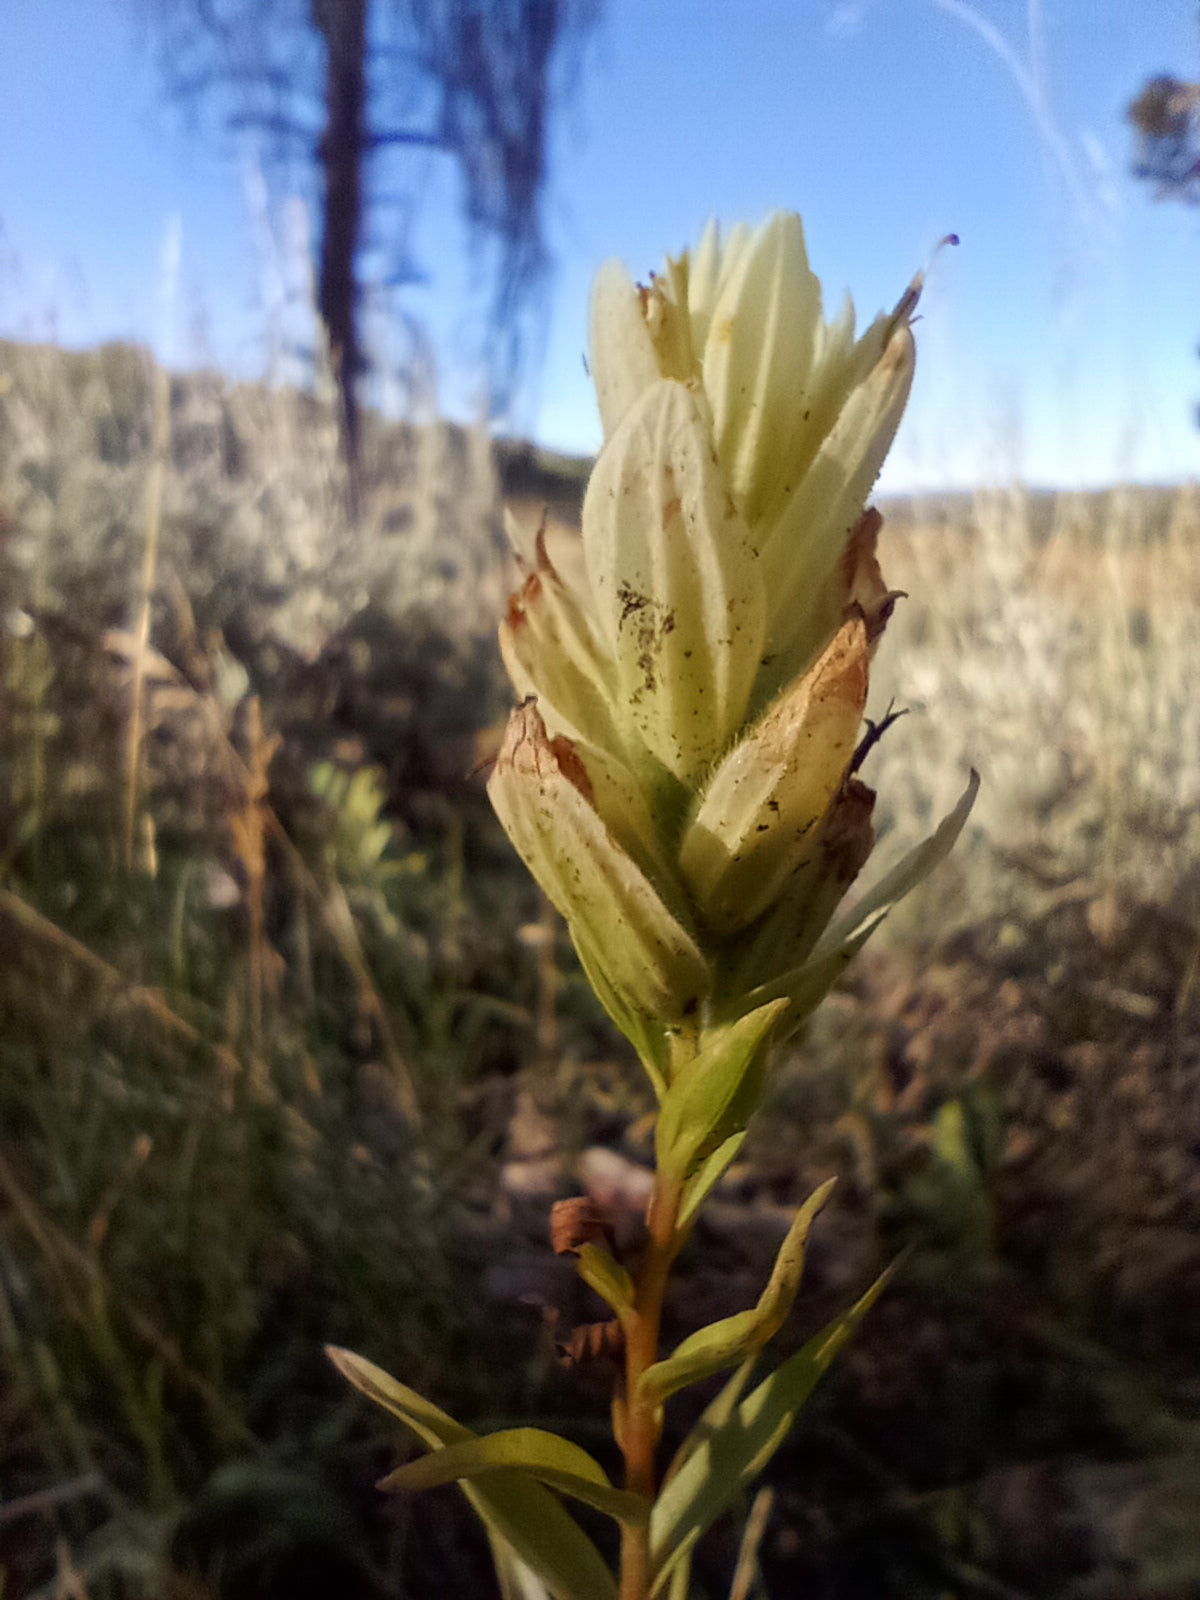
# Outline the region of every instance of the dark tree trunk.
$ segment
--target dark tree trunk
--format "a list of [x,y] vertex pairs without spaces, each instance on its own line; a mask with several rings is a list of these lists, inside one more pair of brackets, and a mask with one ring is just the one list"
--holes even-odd
[[366,108],[367,0],[313,0],[312,18],[324,41],[327,54],[325,127],[317,152],[324,182],[319,288],[319,310],[325,326],[341,400],[344,447],[349,476],[352,506],[356,505],[359,452],[359,415],[356,384],[362,366],[356,269],[363,214],[363,165],[367,149]]

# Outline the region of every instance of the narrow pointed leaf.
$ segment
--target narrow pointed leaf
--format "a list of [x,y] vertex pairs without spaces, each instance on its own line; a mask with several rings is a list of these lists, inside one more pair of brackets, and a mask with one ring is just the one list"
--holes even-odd
[[780,996],[787,997],[793,1006],[788,1018],[790,1026],[798,1026],[816,1007],[848,966],[853,958],[885,919],[886,913],[881,912],[863,928],[830,950],[817,952],[802,965],[761,986],[748,998],[761,1004]]
[[580,1447],[552,1433],[534,1428],[513,1428],[445,1446],[400,1467],[379,1482],[377,1488],[394,1492],[414,1492],[465,1479],[473,1480],[506,1468],[526,1472],[546,1486],[584,1502],[621,1522],[644,1524],[650,1509],[644,1497],[614,1488],[597,1462]]
[[488,1536],[502,1600],[553,1600],[542,1581],[528,1565],[520,1559],[505,1541],[488,1528]]
[[401,1383],[377,1365],[347,1349],[328,1345],[325,1352],[336,1368],[361,1393],[402,1421],[431,1448],[473,1439],[474,1434],[424,1397]]
[[704,1201],[736,1157],[746,1137],[745,1129],[730,1136],[706,1157],[685,1188],[679,1215],[679,1228],[686,1229]]
[[[546,1584],[555,1600],[617,1600],[616,1583],[595,1546],[550,1490],[524,1472],[502,1469],[488,1474],[482,1481],[463,1481],[460,1486],[493,1540],[499,1537]],[[420,1395],[390,1376],[386,1371],[348,1350],[329,1346],[326,1353],[341,1373],[364,1395],[401,1420],[433,1450],[472,1441],[477,1436]]]
[[667,1470],[664,1480],[664,1485],[676,1475],[691,1455],[726,1425],[740,1401],[758,1360],[758,1352],[754,1351],[741,1363],[707,1407],[677,1450]]
[[690,1177],[713,1151],[745,1128],[762,1095],[768,1034],[788,1002],[776,999],[724,1027],[672,1083],[663,1100],[656,1131],[657,1164],[663,1172],[682,1180]]
[[606,1250],[592,1242],[586,1242],[579,1248],[577,1268],[579,1275],[610,1307],[623,1322],[633,1307],[634,1285],[627,1270]]
[[651,1516],[651,1546],[656,1585],[665,1579],[680,1551],[712,1525],[765,1466],[787,1436],[798,1413],[818,1381],[878,1297],[892,1272],[889,1268],[848,1312],[829,1324],[751,1393],[721,1427],[697,1444],[661,1491]]
[[754,1308],[717,1321],[685,1338],[670,1357],[647,1368],[638,1386],[639,1403],[647,1407],[658,1406],[681,1389],[724,1368],[738,1364],[749,1355],[758,1352],[778,1332],[792,1308],[802,1274],[807,1236],[812,1222],[830,1194],[836,1180],[830,1178],[800,1208],[779,1251],[770,1279]]
[[[665,1584],[672,1583],[672,1600],[679,1591],[676,1586],[679,1580],[680,1571],[690,1575],[691,1559],[696,1545],[700,1537],[699,1529],[692,1531],[673,1552],[670,1559],[661,1570],[655,1572],[650,1591],[652,1598],[660,1594]],[[683,1592],[685,1599],[687,1591],[685,1578]]]
[[648,1407],[660,1405],[680,1390],[740,1361],[749,1347],[755,1346],[756,1310],[751,1308],[722,1319],[696,1331],[681,1342],[672,1355],[648,1368],[638,1386],[639,1401]]
[[790,1312],[800,1285],[806,1254],[808,1236],[812,1223],[823,1208],[838,1181],[833,1177],[820,1184],[799,1209],[779,1250],[770,1278],[757,1307],[765,1340],[774,1337]]
[[681,1559],[676,1564],[670,1576],[670,1584],[668,1600],[688,1600],[690,1584],[690,1559]]
[[932,834],[910,852],[852,907],[850,912],[827,930],[813,952],[817,960],[842,948],[869,919],[874,927],[881,916],[926,877],[946,858],[961,832],[977,796],[980,780],[978,772],[972,770],[968,784],[954,807]]

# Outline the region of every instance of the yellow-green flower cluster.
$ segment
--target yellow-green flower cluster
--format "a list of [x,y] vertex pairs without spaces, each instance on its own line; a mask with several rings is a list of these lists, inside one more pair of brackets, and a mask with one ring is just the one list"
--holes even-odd
[[592,299],[591,360],[605,436],[583,505],[581,573],[559,571],[540,537],[500,633],[504,659],[523,704],[514,712],[488,788],[497,813],[517,848],[568,924],[586,970],[614,1018],[639,1045],[683,1026],[718,1027],[768,999],[789,998],[796,1021],[836,975],[838,950],[818,947],[823,928],[871,849],[871,792],[854,774],[872,652],[893,604],[875,558],[880,516],[864,507],[906,404],[913,374],[912,291],[856,339],[850,302],[828,323],[797,215],[777,212],[753,232],[739,226],[723,242],[715,226],[645,287],[636,287],[617,263],[601,269]]

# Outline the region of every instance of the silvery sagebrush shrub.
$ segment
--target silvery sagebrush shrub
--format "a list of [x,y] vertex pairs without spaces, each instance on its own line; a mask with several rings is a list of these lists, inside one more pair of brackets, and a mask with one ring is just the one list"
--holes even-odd
[[[871,854],[873,793],[858,772],[878,730],[863,727],[871,660],[895,603],[875,554],[882,518],[865,504],[905,408],[915,364],[911,322],[922,278],[857,338],[850,301],[827,323],[798,215],[782,212],[722,237],[716,226],[641,287],[615,262],[600,270],[591,307],[591,364],[605,436],[583,503],[581,569],[555,566],[543,537],[513,532],[522,578],[501,628],[501,649],[518,696],[488,787],[494,807],[518,852],[562,916],[598,998],[635,1048],[657,1096],[656,1171],[640,1258],[628,1265],[616,1258],[604,1217],[583,1199],[555,1207],[554,1241],[611,1309],[623,1365],[613,1393],[613,1430],[626,1466],[622,1488],[579,1446],[544,1430],[519,1428],[477,1436],[358,1355],[330,1352],[348,1379],[407,1424],[429,1451],[383,1481],[399,1491],[458,1481],[486,1525],[506,1593],[580,1600],[686,1597],[693,1544],[766,1465],[820,1375],[878,1294],[883,1281],[747,1393],[759,1355],[787,1318],[800,1282],[807,1230],[833,1184],[825,1183],[800,1209],[757,1304],[690,1334],[669,1356],[659,1353],[660,1312],[670,1269],[702,1203],[736,1154],[765,1090],[772,1051],[809,1014],[894,903],[947,854],[974,803],[976,775],[939,829],[839,917],[836,908]],[[733,1373],[660,1478],[656,1459],[665,1403],[678,1391],[724,1369]],[[615,1577],[559,1496],[607,1512],[621,1527],[620,1573]]]

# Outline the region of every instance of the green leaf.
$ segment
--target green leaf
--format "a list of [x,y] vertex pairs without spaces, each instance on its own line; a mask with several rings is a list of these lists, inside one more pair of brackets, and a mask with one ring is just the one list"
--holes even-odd
[[502,1600],[551,1600],[550,1593],[533,1570],[517,1556],[507,1542],[488,1529],[488,1535]]
[[637,1388],[639,1404],[655,1408],[681,1389],[758,1352],[777,1333],[791,1310],[802,1274],[807,1236],[812,1222],[837,1182],[832,1178],[818,1188],[798,1212],[779,1251],[770,1279],[755,1307],[716,1322],[685,1338],[670,1357],[647,1368]]
[[634,1306],[634,1285],[628,1272],[607,1250],[593,1242],[586,1242],[579,1247],[577,1268],[580,1276],[609,1306],[623,1323]]
[[832,1177],[819,1186],[800,1208],[778,1253],[769,1282],[760,1298],[757,1309],[767,1339],[772,1338],[783,1324],[791,1310],[800,1284],[805,1260],[807,1239],[812,1223],[824,1206],[836,1184],[836,1177]]
[[679,1447],[669,1466],[664,1479],[664,1484],[677,1474],[691,1454],[727,1424],[740,1400],[758,1360],[759,1352],[754,1350],[732,1374]]
[[789,1001],[777,998],[714,1032],[690,1064],[676,1077],[663,1099],[656,1131],[656,1154],[660,1172],[679,1181],[689,1178],[713,1152],[746,1126],[761,1097],[765,1074],[768,1034]]
[[680,1209],[678,1226],[682,1231],[689,1226],[699,1208],[735,1158],[745,1139],[747,1132],[743,1129],[729,1137],[708,1156],[687,1184]]
[[678,1561],[675,1566],[671,1578],[671,1585],[668,1600],[688,1600],[690,1584],[690,1551],[688,1555]]
[[651,1515],[651,1546],[654,1575],[653,1593],[657,1594],[691,1544],[722,1514],[769,1461],[790,1430],[799,1411],[818,1381],[883,1289],[893,1269],[889,1267],[851,1309],[829,1324],[751,1393],[723,1423],[691,1445],[685,1440],[685,1458],[663,1487]]
[[[616,1583],[595,1546],[553,1494],[529,1474],[509,1468],[490,1472],[482,1483],[463,1481],[460,1486],[493,1539],[501,1539],[544,1582],[556,1600],[617,1600]],[[371,1362],[345,1349],[327,1346],[327,1353],[338,1370],[362,1393],[401,1420],[434,1450],[474,1440],[476,1435]]]
[[833,953],[870,920],[872,928],[878,925],[879,915],[886,912],[929,874],[949,853],[961,832],[977,796],[980,780],[978,772],[972,770],[968,784],[954,807],[932,834],[910,852],[867,893],[855,904],[847,915],[828,928],[814,949],[814,959]]
[[408,1388],[372,1362],[344,1348],[326,1346],[326,1354],[335,1366],[352,1385],[374,1402],[398,1417],[432,1448],[477,1437],[472,1432],[415,1391]]
[[760,1348],[754,1336],[758,1325],[756,1309],[748,1309],[704,1327],[684,1339],[671,1356],[648,1367],[636,1388],[639,1402],[648,1407],[659,1406],[681,1389],[741,1360],[750,1347]]
[[789,1031],[812,1013],[858,952],[885,918],[886,913],[881,912],[864,928],[831,950],[812,956],[800,966],[792,969],[751,992],[749,1001],[761,1004],[773,999],[787,998],[793,1007],[789,1015]]
[[649,1515],[649,1504],[643,1496],[614,1488],[598,1463],[580,1447],[552,1433],[534,1428],[513,1428],[447,1445],[400,1467],[376,1484],[379,1489],[395,1492],[414,1492],[506,1469],[519,1469],[551,1488],[574,1497],[621,1522],[644,1524]]
[[575,937],[572,930],[572,940],[582,968],[590,986],[612,1021],[633,1046],[650,1080],[657,1100],[661,1101],[666,1091],[670,1050],[666,1032],[661,1025],[629,1006],[608,980],[602,967],[590,952],[585,943]]
[[757,987],[748,999],[759,1006],[779,997],[790,999],[789,1031],[813,1011],[850,962],[885,919],[892,906],[925,878],[948,854],[965,823],[978,792],[979,776],[973,770],[969,784],[954,808],[931,835],[905,857],[839,921],[828,928],[804,963]]

